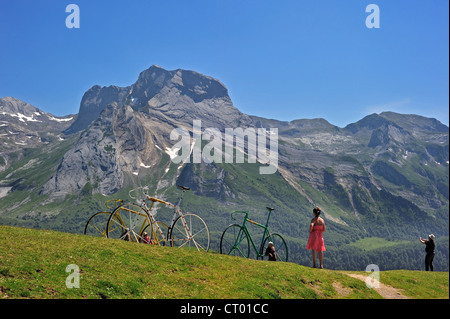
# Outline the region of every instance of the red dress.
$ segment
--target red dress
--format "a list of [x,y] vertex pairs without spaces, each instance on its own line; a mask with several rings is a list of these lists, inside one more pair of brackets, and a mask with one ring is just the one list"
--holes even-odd
[[318,252],[320,251],[324,251],[326,250],[324,244],[323,235],[324,227],[323,223],[322,225],[315,224],[311,233],[310,231],[308,242],[306,248],[309,250],[313,250]]

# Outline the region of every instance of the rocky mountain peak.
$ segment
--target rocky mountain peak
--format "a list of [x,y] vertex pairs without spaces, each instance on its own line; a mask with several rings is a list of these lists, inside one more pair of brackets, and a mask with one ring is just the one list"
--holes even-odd
[[41,111],[37,108],[25,102],[13,97],[5,97],[1,99],[0,100],[0,112],[5,113],[11,114],[15,114],[19,113],[28,116],[32,115],[35,112],[39,112]]
[[[31,126],[35,134],[39,131],[57,131],[61,129],[61,127],[67,126],[71,124],[74,117],[74,115],[69,115],[61,117],[54,116],[41,110],[40,109],[21,100],[13,97],[5,97],[0,99],[0,120],[5,123],[1,127],[11,126],[9,127],[18,126]],[[16,128],[20,131],[24,131],[25,129]]]
[[67,134],[74,133],[86,129],[100,114],[108,105],[114,102],[122,101],[129,89],[115,86],[102,87],[98,85],[95,85],[87,91],[86,91],[82,98],[80,105],[80,108],[77,120],[64,132]]
[[389,125],[393,123],[384,117],[381,116],[375,113],[372,114],[367,116],[355,123],[349,124],[343,129],[351,131],[352,133],[356,133],[363,130],[372,130],[377,129],[383,126]]
[[411,114],[401,114],[393,112],[383,112],[378,115],[384,118],[395,123],[399,126],[407,129],[414,134],[419,132],[448,133],[449,127],[443,124],[439,121],[437,119],[424,117],[419,115]]
[[[78,119],[65,133],[71,133],[85,130],[80,136],[79,141],[66,153],[55,175],[45,186],[45,192],[67,193],[83,189],[88,182],[97,190],[104,194],[112,194],[126,183],[126,176],[137,176],[141,168],[158,164],[166,150],[170,145],[170,133],[174,127],[192,129],[193,120],[201,120],[203,128],[212,127],[222,129],[229,127],[248,127],[253,125],[252,119],[233,106],[226,87],[218,80],[194,71],[180,69],[169,71],[155,65],[140,73],[137,81],[129,87],[110,86],[106,87],[94,86],[85,93],[81,102]],[[100,168],[95,169],[88,163],[98,163]],[[72,174],[78,177],[69,179]]]
[[218,80],[194,71],[179,69],[171,71],[166,70],[156,65],[154,65],[141,73],[136,83],[132,86],[130,94],[135,98],[145,101],[150,100],[159,93],[168,93],[162,90],[167,87],[168,91],[175,91],[180,94],[188,97],[196,103],[198,103],[206,99],[221,98],[229,98],[227,87]]
[[107,87],[94,86],[85,93],[81,101],[78,119],[65,133],[72,133],[86,129],[100,114],[105,107],[114,102],[118,105],[129,105],[136,111],[142,111],[160,118],[170,117],[174,119],[184,118],[184,122],[192,124],[192,119],[203,119],[207,122],[227,124],[241,122],[241,118],[245,118],[243,122],[249,124],[251,120],[238,111],[232,104],[226,86],[215,78],[193,71],[180,69],[169,71],[155,65],[141,72],[136,82],[128,87],[111,86]]

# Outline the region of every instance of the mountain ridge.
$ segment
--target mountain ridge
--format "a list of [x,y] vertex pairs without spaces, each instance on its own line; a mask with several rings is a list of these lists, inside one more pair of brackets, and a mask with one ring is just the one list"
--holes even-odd
[[[225,112],[241,114],[232,104],[226,87],[217,79],[193,71],[180,69],[168,71],[156,65],[154,65],[149,68],[141,72],[137,80],[133,85],[126,87],[111,86],[105,87],[95,85],[84,94],[80,106],[80,115],[75,123],[71,127],[67,129],[66,133],[73,133],[87,128],[92,121],[99,116],[101,112],[105,107],[113,102],[120,104],[129,104],[135,110],[147,107],[158,109],[164,113],[170,113],[171,117],[178,116],[183,110],[184,104],[192,102],[196,104],[200,108],[207,111],[207,106],[216,110],[219,108],[225,108]],[[209,104],[202,106],[201,101],[215,99],[219,102],[215,105]],[[165,108],[169,103],[171,107],[171,111]],[[182,96],[188,96],[189,100],[185,101]],[[177,95],[174,102],[173,95]],[[160,95],[164,95],[162,101]]]
[[29,147],[40,147],[56,140],[64,140],[62,132],[76,119],[77,115],[70,114],[65,116],[55,116],[39,109],[32,105],[13,97],[5,97],[0,99],[0,172],[5,170],[13,162],[24,156],[24,148]]

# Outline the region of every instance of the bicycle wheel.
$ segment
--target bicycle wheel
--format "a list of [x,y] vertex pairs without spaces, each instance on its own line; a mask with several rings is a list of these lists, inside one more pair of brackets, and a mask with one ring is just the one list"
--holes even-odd
[[249,258],[250,254],[250,245],[249,236],[246,230],[242,226],[235,224],[230,224],[224,231],[221,237],[220,244],[220,253],[229,255],[242,257]]
[[148,225],[144,228],[141,237],[144,232],[148,232],[151,242],[151,244],[165,246],[165,245],[168,240],[163,234],[167,234],[168,230],[168,226],[161,222],[156,222],[156,224],[154,223]]
[[206,224],[202,218],[195,214],[190,213],[186,213],[176,219],[171,229],[169,229],[169,234],[168,236],[172,246],[177,247],[191,247],[196,249],[199,251],[203,251],[207,252],[209,249],[210,241],[210,237],[209,230]]
[[109,238],[119,239],[128,241],[139,242],[143,241],[142,234],[144,228],[151,224],[149,215],[142,207],[134,204],[123,204],[115,209],[111,214],[106,227],[106,236]]
[[111,214],[110,212],[98,212],[93,215],[90,218],[86,224],[84,231],[84,234],[87,235],[99,237],[106,237],[106,228],[108,220]]
[[264,241],[263,245],[261,248],[260,255],[263,255],[262,259],[264,260],[268,260],[268,256],[265,256],[265,252],[268,246],[268,242],[273,242],[273,244],[276,250],[278,257],[278,261],[288,262],[288,249],[285,241],[283,237],[277,233],[273,233],[266,237]]

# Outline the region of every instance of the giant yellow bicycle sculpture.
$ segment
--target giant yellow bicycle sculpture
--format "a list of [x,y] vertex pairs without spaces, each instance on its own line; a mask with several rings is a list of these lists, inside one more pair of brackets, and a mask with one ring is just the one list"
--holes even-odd
[[[150,196],[143,190],[144,198],[141,205],[128,203],[117,206],[110,215],[106,224],[105,237],[120,239],[129,241],[149,243],[157,245],[169,245],[175,247],[190,247],[202,251],[208,251],[210,244],[210,236],[208,226],[203,219],[197,215],[192,213],[183,213],[180,207],[183,199],[184,193],[190,189],[188,187],[178,186],[182,191],[180,198],[176,205],[166,201]],[[161,222],[156,220],[154,210],[156,204],[160,204],[173,209],[173,215],[172,220],[169,226]]]

